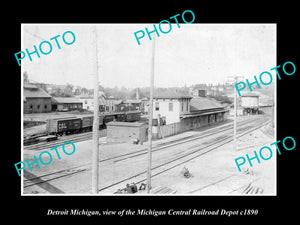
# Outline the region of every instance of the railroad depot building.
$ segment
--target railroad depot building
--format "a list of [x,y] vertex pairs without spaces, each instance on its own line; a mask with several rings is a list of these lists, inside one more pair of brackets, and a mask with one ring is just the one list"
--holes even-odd
[[42,89],[37,87],[37,86],[30,84],[24,84],[23,89],[23,109],[24,113],[38,113],[51,112],[52,108],[51,102],[52,102],[51,98],[53,98],[47,92]]
[[181,95],[177,93],[171,94],[166,95],[154,96],[153,109],[153,119],[157,121],[154,123],[153,132],[153,136],[159,138],[169,136],[189,130],[199,128],[203,126],[217,122],[223,121],[227,119],[229,112],[226,108],[217,101],[211,98],[206,97],[206,93],[205,90],[201,90],[194,92],[196,96],[187,96]]

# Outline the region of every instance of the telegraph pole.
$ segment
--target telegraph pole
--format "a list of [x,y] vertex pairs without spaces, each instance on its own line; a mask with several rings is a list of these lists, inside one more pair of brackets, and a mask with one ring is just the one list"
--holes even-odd
[[99,103],[98,99],[99,91],[98,70],[98,57],[97,40],[97,36],[96,25],[94,28],[95,36],[95,40],[96,60],[96,71],[94,79],[94,112],[93,129],[93,133],[92,154],[92,194],[98,194],[99,172]]
[[233,78],[234,80],[233,88],[234,98],[234,141],[233,139],[234,143],[234,147],[236,151],[237,149],[237,94],[235,88],[235,84],[238,82],[238,78],[244,78],[244,76],[229,76],[229,78]]
[[[237,114],[236,116],[237,112],[237,97],[236,92],[234,87],[234,146],[236,151],[237,149],[237,142],[236,138],[237,124]],[[237,82],[237,77],[235,77],[234,80],[234,84],[238,83]]]
[[151,74],[150,85],[150,89],[149,112],[149,119],[148,138],[149,145],[148,148],[148,159],[147,178],[147,193],[150,193],[151,185],[151,176],[152,158],[152,128],[153,110],[153,98],[154,80],[154,64],[155,46],[155,38],[153,38],[152,52],[151,61]]

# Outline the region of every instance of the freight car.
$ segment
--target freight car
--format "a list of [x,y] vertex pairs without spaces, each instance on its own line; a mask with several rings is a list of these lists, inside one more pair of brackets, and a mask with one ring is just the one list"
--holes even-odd
[[[47,134],[53,134],[58,136],[84,132],[92,131],[93,127],[93,115],[83,115],[81,116],[77,116],[65,118],[48,119],[46,123]],[[139,121],[141,112],[139,111],[134,111],[132,112],[125,112],[113,113],[103,114],[99,116],[99,129],[106,129],[106,123],[116,120],[116,121],[129,122]]]
[[65,118],[49,119],[47,120],[46,125],[47,132],[48,134],[52,134],[60,136],[64,134],[66,135],[72,133],[77,133],[82,127],[82,121],[80,118],[74,117],[67,117],[69,118]]
[[258,114],[259,110],[259,94],[253,93],[254,92],[250,93],[250,92],[242,95],[241,100],[241,105],[243,109],[243,114]]

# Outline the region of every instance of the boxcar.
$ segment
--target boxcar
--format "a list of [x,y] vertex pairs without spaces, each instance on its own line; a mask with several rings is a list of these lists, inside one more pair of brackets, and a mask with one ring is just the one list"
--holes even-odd
[[[84,116],[78,117],[82,119],[82,131],[84,132],[88,131],[92,131],[93,127],[93,120],[94,116],[90,116],[91,115],[87,116]],[[99,118],[99,129],[102,129],[103,127],[103,120],[104,116],[102,115],[100,115]]]
[[141,113],[139,112],[128,112],[127,111],[126,116],[125,122],[132,122],[139,121],[140,119]]
[[120,122],[124,122],[126,120],[126,116],[125,113],[123,114],[117,114],[116,117],[116,121]]
[[58,132],[61,133],[69,134],[70,133],[75,133],[80,131],[82,127],[82,120],[79,118],[74,118],[76,119],[62,120],[58,121]]
[[91,131],[93,126],[93,116],[83,116],[81,117],[82,121],[82,131]]
[[47,122],[46,126],[48,134],[52,134],[59,135],[72,133],[81,131],[82,125],[82,121],[80,118],[74,117],[69,117],[71,118],[67,118],[51,119],[47,120]]
[[106,127],[106,123],[113,121],[116,117],[116,115],[104,115],[103,122],[103,126]]

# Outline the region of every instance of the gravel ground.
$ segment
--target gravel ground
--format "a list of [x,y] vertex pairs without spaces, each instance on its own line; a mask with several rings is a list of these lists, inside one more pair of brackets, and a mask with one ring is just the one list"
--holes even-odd
[[[250,166],[248,162],[241,166],[242,171],[240,173],[238,170],[234,160],[239,157],[247,157],[244,155],[249,154],[249,157],[254,156],[253,150],[259,151],[261,147],[269,145],[276,140],[270,136],[270,127],[262,127],[262,128],[246,135],[238,139],[237,150],[234,150],[234,144],[231,142],[208,153],[196,159],[191,161],[180,167],[175,168],[164,174],[154,178],[152,182],[153,186],[164,186],[176,190],[176,194],[209,195],[238,195],[251,194],[276,195],[276,154],[269,160],[265,161],[261,159],[259,165],[256,159],[252,161],[253,167]],[[182,173],[184,167],[188,170],[191,176],[190,178],[185,178]],[[275,154],[277,151],[272,148]]]

